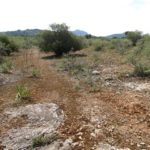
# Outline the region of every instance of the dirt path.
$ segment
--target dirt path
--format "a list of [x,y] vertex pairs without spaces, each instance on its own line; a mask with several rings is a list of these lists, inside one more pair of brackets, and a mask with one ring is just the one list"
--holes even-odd
[[[43,57],[48,55],[40,53],[38,51],[33,49],[27,53],[18,54],[13,57],[14,62],[19,75],[21,79],[15,82],[0,86],[0,113],[1,111],[0,120],[0,136],[6,134],[10,129],[25,126],[23,125],[27,123],[25,118],[16,118],[12,120],[8,120],[7,116],[4,115],[3,112],[6,108],[17,107],[19,106],[14,104],[16,93],[16,85],[24,84],[30,89],[32,100],[28,103],[41,103],[46,102],[50,103],[52,102],[58,105],[64,112],[66,116],[64,124],[59,128],[60,136],[64,140],[71,137],[74,142],[78,142],[78,145],[73,148],[76,150],[87,150],[96,149],[96,146],[100,143],[106,143],[114,146],[118,146],[122,148],[127,147],[134,150],[137,149],[150,149],[150,103],[149,98],[145,97],[143,93],[139,93],[134,91],[130,91],[102,90],[98,92],[94,93],[89,93],[85,91],[80,92],[74,89],[74,83],[71,79],[66,76],[58,72],[53,68],[49,66],[53,63],[49,60],[41,59]],[[40,69],[41,74],[41,78],[31,78],[31,68],[33,67]],[[20,104],[23,105],[28,105],[26,104]]]

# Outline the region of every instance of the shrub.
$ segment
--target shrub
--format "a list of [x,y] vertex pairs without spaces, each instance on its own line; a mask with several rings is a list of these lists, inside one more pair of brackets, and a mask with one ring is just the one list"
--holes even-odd
[[150,74],[150,48],[149,50],[150,46],[150,36],[148,35],[144,35],[146,36],[142,36],[144,37],[138,41],[135,48],[134,47],[134,51],[132,55],[133,55],[131,61],[131,62],[134,66],[134,73],[132,73],[136,76],[140,76],[144,77],[145,76],[149,76]]
[[81,50],[81,44],[79,40],[72,34],[68,31],[68,27],[64,24],[53,24],[50,26],[52,30],[50,31],[45,31],[41,36],[41,40],[39,46],[41,50],[47,52],[51,51],[55,53],[58,56],[60,56],[71,51]]
[[150,75],[150,71],[149,68],[147,68],[144,64],[138,63],[137,65],[136,63],[133,74],[134,76],[145,77]]
[[136,44],[138,41],[139,40],[142,38],[142,32],[138,31],[129,31],[125,32],[125,34],[126,35],[128,39],[132,41],[133,46],[136,46]]
[[31,99],[30,98],[30,92],[28,88],[23,85],[17,85],[16,90],[17,92],[16,96],[16,100],[17,102],[21,102],[27,100]]
[[61,63],[61,64],[60,68],[64,71],[70,72],[69,73],[69,74],[73,75],[77,75],[76,76],[84,72],[84,70],[86,66],[80,61],[76,58],[71,56],[66,56],[65,58]]
[[102,45],[98,45],[94,47],[96,48],[94,50],[96,51],[100,51],[105,47]]
[[122,54],[128,49],[132,46],[132,44],[130,40],[126,39],[112,39],[111,42],[111,49],[115,49],[119,51],[117,52],[120,52]]
[[3,58],[1,61],[0,68],[0,72],[5,73],[9,73],[10,71],[13,67],[13,65],[10,59],[7,58]]
[[0,36],[0,55],[4,55],[5,56],[10,55],[11,51],[12,52],[18,51],[18,48],[16,44],[12,41],[7,38],[9,37],[4,36]]

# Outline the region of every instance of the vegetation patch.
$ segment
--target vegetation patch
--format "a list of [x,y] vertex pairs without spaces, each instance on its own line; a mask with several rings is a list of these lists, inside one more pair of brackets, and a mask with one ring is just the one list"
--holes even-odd
[[66,53],[70,53],[68,52],[73,51],[80,50],[82,48],[81,45],[80,41],[74,35],[68,31],[68,26],[64,24],[53,24],[50,26],[52,30],[50,31],[48,30],[42,33],[40,42],[39,46],[41,50],[47,52],[51,51],[55,53],[57,55],[55,56],[60,56]]
[[50,144],[54,141],[58,139],[56,138],[58,138],[56,134],[55,134],[52,136],[41,135],[37,137],[35,137],[32,141],[32,148],[43,146]]
[[0,72],[3,73],[10,73],[10,71],[13,67],[13,64],[11,60],[10,59],[5,57],[6,58],[2,58],[0,65]]
[[31,76],[34,78],[39,78],[41,74],[39,69],[35,68],[34,67],[31,71],[32,76],[31,74]]
[[15,101],[16,99],[16,102],[25,102],[29,100],[30,100],[30,92],[28,88],[26,86],[22,85],[17,85],[16,90],[17,92],[16,97]]

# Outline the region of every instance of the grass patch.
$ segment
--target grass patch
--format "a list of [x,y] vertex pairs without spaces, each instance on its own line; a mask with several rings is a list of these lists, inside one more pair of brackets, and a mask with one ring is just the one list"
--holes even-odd
[[17,92],[16,97],[15,101],[16,99],[16,102],[24,102],[28,100],[30,100],[30,92],[28,88],[23,85],[17,85],[16,90]]
[[37,137],[35,137],[32,141],[32,148],[43,146],[50,144],[57,139],[57,134],[54,134],[54,135],[50,137],[48,136],[41,135]]
[[33,68],[31,72],[31,76],[34,78],[39,78],[41,74],[39,69],[35,68]]

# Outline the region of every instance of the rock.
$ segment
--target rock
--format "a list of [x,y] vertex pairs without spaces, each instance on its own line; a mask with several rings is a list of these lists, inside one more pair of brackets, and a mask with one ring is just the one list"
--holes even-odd
[[94,70],[93,72],[92,70],[92,75],[100,75],[100,72],[96,70]]
[[74,141],[70,138],[68,139],[66,139],[64,143],[63,142],[63,146],[59,149],[62,150],[71,150],[71,146],[73,142]]
[[117,148],[108,144],[105,144],[101,143],[97,146],[96,150],[131,150],[128,148]]
[[56,134],[56,130],[63,121],[64,117],[63,111],[59,109],[59,108],[56,104],[50,103],[44,103],[42,104],[38,104],[30,105],[24,106],[26,107],[21,106],[18,108],[13,108],[9,110],[5,111],[5,114],[9,115],[9,118],[12,119],[16,117],[23,116],[27,116],[27,121],[28,123],[22,127],[21,128],[11,129],[6,136],[1,138],[2,140],[2,145],[7,147],[5,148],[14,150],[19,149],[26,149],[30,146],[32,145],[32,140],[37,137],[41,135],[45,135],[49,137],[54,137],[52,136]]

